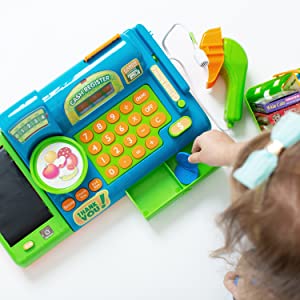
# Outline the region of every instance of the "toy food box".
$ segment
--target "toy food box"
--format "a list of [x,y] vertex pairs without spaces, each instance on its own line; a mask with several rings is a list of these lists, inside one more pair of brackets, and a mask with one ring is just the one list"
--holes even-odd
[[211,127],[210,121],[190,92],[190,88],[145,27],[139,25],[117,35],[85,57],[76,65],[39,91],[34,91],[19,101],[0,115],[0,172],[1,176],[0,185],[0,241],[18,265],[27,266],[74,232],[108,209],[121,198],[126,195],[130,198],[147,220],[180,195],[189,190],[191,186],[212,172],[215,168],[199,165],[199,175],[192,183],[184,184],[175,175],[174,171],[177,165],[176,154],[181,151],[189,151],[194,138]]

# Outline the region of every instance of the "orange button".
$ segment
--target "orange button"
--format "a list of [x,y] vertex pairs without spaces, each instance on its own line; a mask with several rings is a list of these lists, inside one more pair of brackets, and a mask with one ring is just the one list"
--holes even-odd
[[112,146],[110,150],[111,155],[115,157],[117,157],[121,155],[124,151],[124,149],[122,145],[120,144],[116,144]]
[[128,129],[128,125],[124,122],[120,122],[117,126],[116,124],[115,130],[118,135],[125,135],[123,134],[127,133]]
[[89,154],[90,152],[92,155],[96,155],[97,154],[101,151],[102,147],[100,143],[96,141],[94,142],[92,142],[88,147]]
[[123,114],[127,114],[131,112],[133,109],[133,103],[129,101],[124,101],[120,106],[120,110]]
[[131,125],[135,126],[141,122],[142,118],[140,114],[136,112],[133,113],[129,116],[128,121],[130,124]]
[[105,165],[109,164],[110,160],[110,156],[108,154],[104,153],[100,155],[99,155],[96,160],[98,165],[104,167],[102,166],[107,166]]
[[120,118],[120,114],[115,110],[113,110],[109,112],[106,117],[107,121],[112,124],[116,123],[119,119]]
[[156,102],[152,101],[150,101],[150,102],[146,104],[142,107],[142,111],[143,115],[148,116],[154,113],[158,108],[158,106]]
[[124,155],[124,156],[120,158],[119,163],[119,164],[121,167],[121,168],[125,169],[129,167],[130,165],[131,167],[132,162],[132,158],[128,155]]
[[112,132],[109,132],[105,133],[102,137],[102,141],[105,145],[109,145],[112,144],[115,140],[115,136]]
[[74,207],[75,209],[76,204],[75,200],[71,198],[68,198],[62,202],[62,208],[63,210],[69,212],[67,211],[71,211]]
[[128,134],[128,135],[124,137],[124,142],[125,146],[130,147],[131,147],[136,144],[137,140],[136,136],[132,134]]
[[77,200],[81,202],[85,200],[89,197],[89,193],[87,189],[83,188],[80,189],[76,192],[75,197]]
[[151,131],[150,127],[146,124],[144,124],[140,125],[137,129],[137,133],[139,137],[143,137],[147,136],[150,132]]
[[132,150],[132,154],[134,157],[138,159],[144,156],[146,152],[145,148],[142,146],[138,146],[136,147]]
[[139,91],[134,95],[133,99],[136,104],[141,104],[146,101],[149,97],[149,92],[145,89],[143,89]]
[[150,122],[152,127],[156,128],[161,126],[161,125],[165,123],[166,119],[166,115],[164,113],[160,112],[161,113],[158,113],[154,116],[151,118]]
[[159,143],[159,139],[155,136],[150,136],[152,137],[148,137],[146,141],[146,147],[149,149],[153,149],[157,147]]
[[103,185],[102,181],[98,178],[95,178],[89,182],[89,189],[94,192],[98,191],[99,190],[100,190]]
[[113,165],[108,168],[107,169],[105,172],[106,176],[110,178],[114,178],[115,177],[119,174],[119,170],[117,166]]
[[89,142],[93,139],[93,135],[92,131],[88,130],[83,130],[85,131],[81,132],[80,136],[80,140],[84,143],[88,143]]
[[98,120],[98,122],[97,120],[95,124],[94,122],[93,128],[96,133],[98,133],[98,134],[103,132],[103,130],[104,132],[107,126],[106,123],[102,120]]

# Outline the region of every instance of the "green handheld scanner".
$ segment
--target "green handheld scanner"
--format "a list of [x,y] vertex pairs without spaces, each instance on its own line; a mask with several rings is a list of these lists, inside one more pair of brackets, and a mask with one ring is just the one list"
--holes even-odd
[[239,121],[242,117],[244,92],[248,64],[248,60],[246,54],[244,50],[237,42],[233,40],[228,38],[224,38],[224,64],[220,74],[222,74],[227,86],[227,92],[225,108],[224,113],[224,118],[227,123],[228,128],[232,128],[235,122]]
[[241,119],[243,106],[244,92],[248,62],[247,56],[243,48],[234,40],[227,38],[222,38],[221,28],[214,28],[216,29],[211,29],[205,32],[202,38],[199,48],[204,51],[209,60],[208,68],[209,76],[207,84],[207,88],[211,88],[215,83],[220,73],[223,75],[227,85],[227,93],[224,114],[224,120],[226,121],[228,128],[232,128],[235,122],[239,121]]

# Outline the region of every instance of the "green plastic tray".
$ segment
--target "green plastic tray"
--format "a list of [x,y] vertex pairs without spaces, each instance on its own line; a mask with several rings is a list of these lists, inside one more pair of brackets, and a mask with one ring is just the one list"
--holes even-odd
[[[150,219],[165,207],[170,204],[180,196],[192,189],[193,186],[218,168],[200,164],[198,165],[200,176],[190,184],[186,185],[181,183],[177,178],[174,173],[177,164],[175,155],[167,161],[158,167],[134,185],[129,188],[126,192],[127,195],[148,221]],[[190,153],[192,145],[191,143],[181,151]]]

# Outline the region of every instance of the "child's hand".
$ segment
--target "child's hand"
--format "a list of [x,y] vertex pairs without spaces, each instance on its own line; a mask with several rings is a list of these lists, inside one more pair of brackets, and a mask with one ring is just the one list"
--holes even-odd
[[213,166],[229,166],[233,164],[236,158],[238,152],[243,144],[237,143],[230,137],[224,133],[216,130],[212,130],[204,133],[196,138],[193,145],[192,149],[192,153],[189,157],[189,162],[194,163],[204,163]]
[[238,284],[235,283],[235,280],[238,275],[236,272],[229,272],[225,275],[224,280],[224,285],[229,292],[233,295],[234,299],[238,300]]

